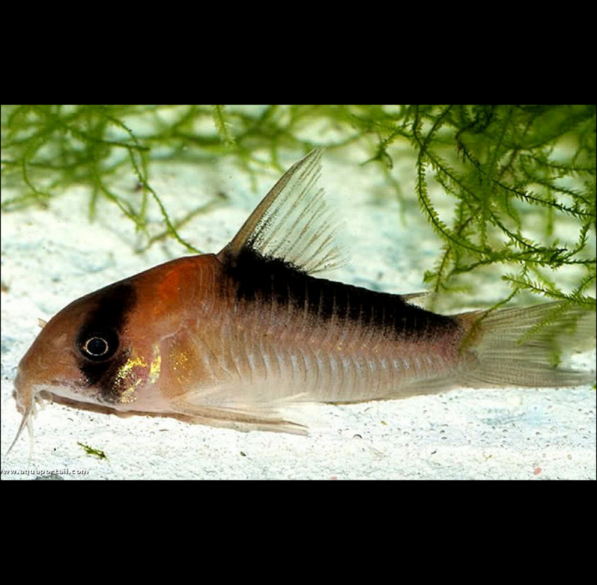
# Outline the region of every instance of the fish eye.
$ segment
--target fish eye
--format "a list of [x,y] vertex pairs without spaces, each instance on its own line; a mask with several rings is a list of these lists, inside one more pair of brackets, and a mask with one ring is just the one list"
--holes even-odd
[[89,355],[96,357],[101,357],[106,354],[109,350],[109,346],[106,340],[102,338],[98,337],[93,337],[87,341],[82,349]]
[[104,332],[91,332],[93,333],[84,332],[79,337],[77,344],[79,352],[87,359],[95,361],[101,361],[110,358],[116,351],[118,347],[118,338],[115,332],[109,331]]

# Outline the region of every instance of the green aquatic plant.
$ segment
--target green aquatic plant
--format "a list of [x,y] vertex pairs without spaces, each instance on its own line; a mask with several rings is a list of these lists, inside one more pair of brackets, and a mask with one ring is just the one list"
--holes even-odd
[[[417,195],[422,206],[445,245],[434,270],[427,272],[426,279],[439,292],[458,282],[460,276],[486,266],[507,265],[515,270],[502,276],[516,292],[523,290],[595,308],[595,299],[587,295],[595,285],[595,258],[594,247],[596,204],[595,161],[595,106],[478,107],[448,106],[435,111],[431,117],[423,110],[415,109],[412,136],[418,148],[417,163]],[[445,193],[451,195],[454,203],[450,224],[442,220],[429,196],[427,170],[433,169],[435,179]],[[555,271],[569,267],[577,268],[575,285],[565,292],[551,276]],[[566,224],[576,236],[572,241],[564,241],[556,228]]]
[[[416,200],[441,241],[435,266],[424,275],[432,290],[443,293],[470,289],[471,276],[498,270],[514,296],[523,291],[594,308],[596,188],[596,106],[552,106],[125,106],[2,106],[2,211],[8,213],[34,204],[45,206],[72,184],[86,187],[90,221],[95,218],[101,197],[117,206],[145,237],[145,247],[165,237],[173,237],[191,251],[197,251],[179,235],[180,226],[218,201],[197,207],[183,217],[173,218],[150,180],[156,166],[165,161],[202,164],[216,157],[230,157],[249,177],[254,188],[261,168],[274,165],[281,173],[280,153],[291,152],[297,156],[319,145],[331,151],[359,145],[363,164],[376,166],[388,190],[402,202],[402,220],[406,220]],[[160,211],[165,229],[157,235],[147,229],[148,209],[154,204]]]
[[85,451],[86,454],[89,455],[97,457],[99,459],[108,459],[108,458],[104,451],[91,447],[81,442],[77,442],[77,445],[81,446]]

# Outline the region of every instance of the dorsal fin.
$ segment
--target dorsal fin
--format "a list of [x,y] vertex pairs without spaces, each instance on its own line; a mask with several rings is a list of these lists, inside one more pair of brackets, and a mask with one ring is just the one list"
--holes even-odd
[[291,167],[278,181],[249,217],[229,244],[217,256],[222,262],[238,257],[242,251],[251,250],[264,257],[280,259],[307,273],[312,273],[335,267],[343,263],[344,256],[334,239],[339,228],[333,220],[333,215],[325,204],[322,187],[318,189],[316,183],[320,176],[322,149],[315,149]]

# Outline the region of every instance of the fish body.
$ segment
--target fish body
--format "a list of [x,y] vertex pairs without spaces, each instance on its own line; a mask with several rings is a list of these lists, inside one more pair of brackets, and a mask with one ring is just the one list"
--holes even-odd
[[[321,152],[316,150],[287,170],[232,240],[220,253],[179,258],[98,290],[71,303],[47,323],[19,365],[15,383],[18,408],[24,413],[21,429],[31,421],[37,397],[46,393],[71,402],[108,408],[114,411],[171,415],[206,424],[300,432],[302,428],[281,416],[285,408],[303,403],[342,403],[403,397],[440,391],[455,386],[544,386],[573,385],[589,381],[593,374],[553,368],[552,355],[564,337],[586,340],[594,330],[589,313],[554,302],[526,309],[505,309],[492,312],[478,311],[451,316],[435,314],[411,303],[412,297],[382,293],[313,276],[316,272],[336,264],[342,255],[335,243],[332,218],[317,187]],[[543,321],[551,322],[536,335],[530,335]]]

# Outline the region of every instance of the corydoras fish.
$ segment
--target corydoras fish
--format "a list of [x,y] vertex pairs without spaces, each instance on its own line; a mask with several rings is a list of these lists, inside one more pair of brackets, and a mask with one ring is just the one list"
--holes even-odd
[[594,314],[559,302],[530,307],[471,312],[448,316],[432,313],[409,302],[415,295],[387,294],[311,276],[337,263],[341,254],[335,243],[332,217],[316,184],[320,171],[321,151],[315,150],[288,170],[258,206],[231,242],[218,253],[178,258],[87,295],[71,303],[47,323],[20,363],[15,383],[17,404],[24,417],[19,432],[31,422],[37,398],[46,393],[67,401],[126,412],[171,415],[206,424],[255,429],[302,432],[303,427],[286,419],[282,411],[302,403],[339,403],[400,398],[442,391],[454,386],[480,387],[519,386],[573,386],[591,381],[594,374],[553,367],[554,353],[563,342],[569,350],[594,336]]

